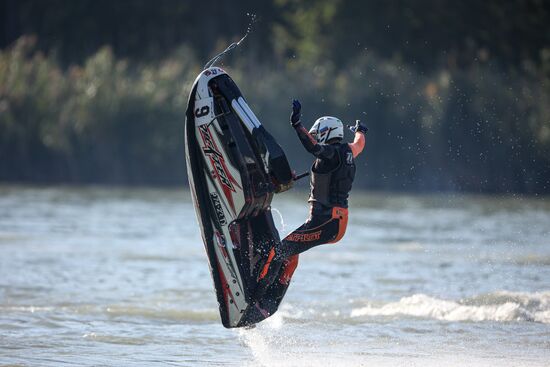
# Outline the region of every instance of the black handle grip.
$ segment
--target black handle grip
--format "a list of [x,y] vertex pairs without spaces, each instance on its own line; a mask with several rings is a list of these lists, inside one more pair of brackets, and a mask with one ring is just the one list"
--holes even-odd
[[293,178],[294,181],[297,181],[305,177],[309,176],[310,172],[308,171],[304,172],[303,173],[298,175]]

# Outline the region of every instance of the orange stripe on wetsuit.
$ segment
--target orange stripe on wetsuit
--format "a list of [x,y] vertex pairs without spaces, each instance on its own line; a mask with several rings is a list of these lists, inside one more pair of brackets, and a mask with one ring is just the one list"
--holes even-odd
[[317,145],[318,144],[316,139],[300,124],[297,128],[298,129],[308,138],[313,146]]
[[289,283],[298,264],[299,255],[293,255],[284,261],[283,266],[283,270],[279,278],[279,282],[283,284],[287,284]]
[[332,219],[336,219],[339,221],[338,226],[338,232],[335,239],[327,243],[335,243],[341,240],[346,232],[348,220],[348,208],[334,207],[332,210]]

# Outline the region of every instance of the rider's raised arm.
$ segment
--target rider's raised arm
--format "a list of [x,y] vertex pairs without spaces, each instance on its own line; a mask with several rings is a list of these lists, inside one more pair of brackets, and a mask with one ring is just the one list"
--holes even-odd
[[365,134],[358,131],[356,132],[355,133],[355,137],[353,142],[348,144],[350,147],[354,158],[355,158],[363,151],[365,144]]

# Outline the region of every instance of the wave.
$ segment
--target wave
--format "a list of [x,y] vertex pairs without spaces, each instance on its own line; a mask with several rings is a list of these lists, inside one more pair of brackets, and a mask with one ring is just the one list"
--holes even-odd
[[106,306],[86,304],[80,304],[78,305],[62,305],[40,306],[26,306],[22,305],[14,306],[0,306],[0,313],[30,313],[34,314],[61,313],[69,314],[90,315],[104,314],[113,317],[134,317],[146,319],[174,321],[175,322],[211,322],[219,320],[219,314],[217,310],[209,308],[191,310],[187,309],[139,306],[129,305],[112,305]]
[[161,308],[154,308],[131,306],[109,306],[104,311],[111,316],[132,317],[139,317],[147,319],[158,319],[176,321],[211,322],[219,319],[219,315],[217,310],[209,309],[197,310]]
[[550,256],[547,256],[535,254],[530,254],[532,255],[526,255],[516,259],[510,261],[510,263],[521,266],[550,266]]
[[536,322],[550,324],[550,291],[533,293],[499,291],[457,301],[440,299],[423,294],[417,294],[402,298],[397,302],[393,302],[378,306],[370,304],[364,307],[351,310],[351,317],[398,316],[408,316],[434,319],[448,321],[470,321],[474,322],[485,321],[507,322],[522,321]]

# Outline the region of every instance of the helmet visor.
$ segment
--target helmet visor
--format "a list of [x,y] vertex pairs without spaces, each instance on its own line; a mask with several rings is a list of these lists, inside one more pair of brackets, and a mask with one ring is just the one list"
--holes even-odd
[[316,121],[310,129],[309,132],[311,136],[317,140],[318,140],[319,127],[320,123],[319,121]]

